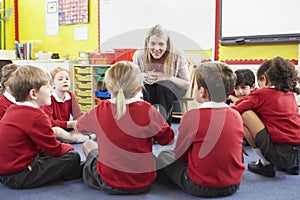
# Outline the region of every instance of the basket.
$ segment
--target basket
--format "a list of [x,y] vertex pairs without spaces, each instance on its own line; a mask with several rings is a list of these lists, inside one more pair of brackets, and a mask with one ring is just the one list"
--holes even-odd
[[89,56],[89,60],[90,64],[112,64],[116,61],[114,60],[115,58],[115,54],[114,52],[104,53],[94,52],[90,52],[88,58]]
[[91,72],[91,68],[89,67],[83,67],[85,68],[78,67],[74,67],[74,68],[76,71],[76,73],[81,74],[90,74]]
[[107,99],[111,98],[111,97],[110,93],[106,90],[102,91],[103,90],[96,90],[95,93],[98,98],[103,99]]
[[76,96],[80,96],[89,97],[92,95],[91,92],[91,90],[85,90],[75,89],[74,91],[76,95]]
[[84,75],[76,74],[75,76],[78,81],[91,81],[91,75]]
[[79,105],[81,111],[88,111],[92,109],[92,106],[90,105]]
[[124,61],[132,61],[132,57],[135,52],[138,49],[114,49],[115,51],[115,62]]
[[100,75],[96,75],[94,76],[97,82],[103,82],[104,78],[105,77]]
[[91,83],[87,83],[77,82],[78,88],[85,89],[90,89],[91,87]]
[[94,67],[94,69],[97,75],[101,75],[105,74],[105,73],[108,68],[109,67]]
[[91,104],[92,103],[92,99],[90,98],[85,98],[77,97],[77,100],[79,104]]

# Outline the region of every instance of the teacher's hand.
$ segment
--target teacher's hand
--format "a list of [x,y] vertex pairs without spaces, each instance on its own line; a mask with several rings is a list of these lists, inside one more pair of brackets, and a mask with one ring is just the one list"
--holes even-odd
[[159,81],[167,80],[171,79],[169,77],[165,76],[165,74],[161,72],[150,71],[146,73],[145,72],[144,80],[146,83],[151,85]]
[[156,75],[157,78],[155,82],[166,80],[169,80],[171,78],[167,76],[163,73],[161,72],[156,72],[155,71]]
[[146,83],[151,85],[157,81],[157,77],[156,72],[152,71],[149,71],[145,73],[144,76],[144,80]]

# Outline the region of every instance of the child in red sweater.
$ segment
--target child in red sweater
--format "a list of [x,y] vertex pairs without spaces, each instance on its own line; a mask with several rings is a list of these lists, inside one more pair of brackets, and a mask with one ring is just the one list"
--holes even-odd
[[[51,97],[51,105],[42,107],[45,112],[47,113],[51,120],[53,127],[54,132],[59,140],[66,142],[73,143],[80,143],[85,141],[89,139],[95,139],[95,134],[83,134],[76,131],[75,125],[76,121],[82,114],[77,101],[73,93],[69,91],[70,89],[70,79],[68,70],[60,67],[57,67],[51,71],[52,80],[52,84],[54,91]],[[72,114],[73,120],[69,120]]]
[[3,66],[1,70],[1,77],[0,100],[0,120],[1,120],[8,107],[16,102],[14,97],[12,96],[7,82],[11,75],[18,67],[18,65],[12,64],[8,64],[4,66]]
[[50,86],[50,75],[42,69],[32,66],[22,66],[13,73],[8,81],[9,88],[16,100],[16,104],[11,105],[7,110],[4,116],[0,122],[0,182],[5,185],[11,188],[17,189],[38,187],[54,180],[69,180],[81,177],[82,170],[80,164],[80,156],[70,144],[65,144],[57,141],[52,129],[51,123],[48,117],[39,107],[43,105],[50,105],[51,101],[50,95],[52,90]]
[[202,103],[198,109],[194,109],[186,112],[181,120],[178,130],[178,138],[174,151],[163,151],[158,155],[157,162],[158,173],[160,178],[165,176],[184,191],[190,194],[201,197],[218,197],[230,195],[237,191],[242,180],[242,175],[244,171],[245,167],[242,161],[242,146],[244,134],[242,119],[238,112],[228,106],[225,102],[226,98],[231,94],[235,86],[236,76],[232,70],[225,63],[213,62],[208,62],[200,65],[195,71],[195,78],[197,86],[195,88],[195,97],[198,102]]
[[230,106],[234,106],[236,101],[248,95],[252,92],[257,89],[255,83],[255,76],[252,70],[248,69],[239,69],[235,71],[237,78],[233,94],[228,96],[227,101]]
[[102,190],[110,194],[134,194],[148,191],[156,177],[155,166],[155,158],[152,152],[152,142],[153,140],[162,145],[170,144],[175,136],[173,131],[160,113],[150,104],[137,97],[143,86],[143,77],[138,67],[133,62],[117,62],[106,71],[104,79],[105,84],[112,97],[112,100],[103,100],[94,108],[78,119],[77,128],[80,131],[87,131],[96,133],[98,144],[92,140],[86,141],[83,145],[83,152],[87,157],[83,171],[83,179],[86,184],[94,188]]
[[262,64],[257,73],[258,83],[261,88],[236,102],[236,106],[234,108],[242,114],[244,124],[245,136],[248,141],[260,158],[259,162],[252,162],[248,163],[248,171],[270,177],[275,177],[275,171],[274,167],[280,168],[285,170],[290,174],[299,175],[300,155],[300,117],[297,104],[295,100],[294,93],[299,93],[299,88],[296,88],[298,79],[296,70],[294,65],[287,60],[280,57],[277,57]]

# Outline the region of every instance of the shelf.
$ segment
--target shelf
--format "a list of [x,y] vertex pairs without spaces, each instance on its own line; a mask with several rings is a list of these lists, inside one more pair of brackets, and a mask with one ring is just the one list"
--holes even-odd
[[[104,88],[103,81],[106,70],[111,66],[109,65],[95,65],[79,64],[75,64],[72,71],[73,73],[73,88],[74,94],[76,97],[81,110],[84,111],[88,111],[92,109],[99,101],[99,97],[96,95],[96,91],[99,90],[103,90]],[[104,96],[107,97],[109,96]]]

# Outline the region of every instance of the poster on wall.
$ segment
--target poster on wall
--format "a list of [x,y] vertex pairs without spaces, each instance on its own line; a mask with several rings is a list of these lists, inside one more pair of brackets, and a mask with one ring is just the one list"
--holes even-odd
[[60,26],[64,25],[79,24],[83,24],[88,23],[88,0],[59,0],[59,24]]
[[47,0],[46,3],[46,36],[52,36],[59,35],[59,31],[58,16],[58,9],[57,11],[58,0]]

